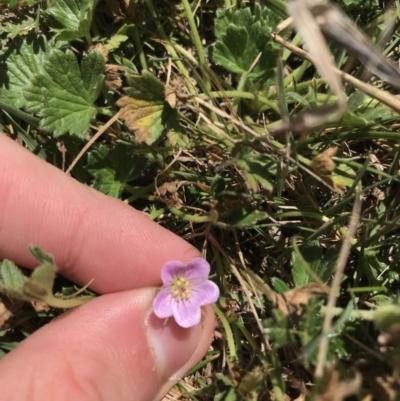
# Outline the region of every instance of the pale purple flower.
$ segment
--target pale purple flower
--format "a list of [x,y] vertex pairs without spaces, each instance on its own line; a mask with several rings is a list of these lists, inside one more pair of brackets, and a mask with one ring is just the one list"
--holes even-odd
[[211,304],[216,302],[219,296],[219,287],[207,278],[210,272],[210,266],[208,262],[201,258],[196,258],[186,265],[179,261],[172,261],[168,262],[162,267],[161,276],[163,287],[157,295],[153,303],[153,309],[156,316],[162,318],[174,317],[178,325],[185,328],[193,326],[199,323],[201,319],[201,306]]

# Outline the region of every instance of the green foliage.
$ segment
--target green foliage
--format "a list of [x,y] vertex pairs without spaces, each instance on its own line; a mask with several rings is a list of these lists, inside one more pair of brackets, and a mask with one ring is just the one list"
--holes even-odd
[[231,188],[227,187],[225,180],[221,176],[216,176],[213,180],[210,188],[212,196],[219,203],[215,211],[216,215],[214,221],[217,225],[241,228],[253,226],[269,217],[268,213],[264,211],[258,210],[249,204],[249,198],[242,196]]
[[118,100],[117,104],[121,109],[121,117],[125,122],[129,128],[135,131],[136,140],[151,145],[159,139],[164,129],[168,125],[171,127],[179,127],[176,111],[169,105],[166,99],[165,87],[154,75],[147,71],[143,71],[142,75],[131,75],[127,77],[129,86],[124,89],[128,96],[124,96]]
[[[215,23],[214,32],[217,39],[216,45],[211,50],[211,57],[214,62],[222,66],[232,73],[240,74],[249,73],[247,76],[255,81],[266,82],[274,77],[274,70],[276,63],[276,57],[278,53],[278,48],[274,43],[271,36],[271,30],[278,24],[279,20],[274,13],[265,7],[255,4],[253,11],[248,7],[240,9],[232,9],[225,11],[218,11]],[[261,56],[250,73],[250,69],[261,52]]]
[[5,287],[10,289],[12,291],[17,291],[21,289],[23,285],[24,281],[24,277],[21,272],[12,262],[8,260],[4,260],[0,267],[0,276],[3,283]]
[[120,196],[125,184],[134,180],[140,175],[146,166],[147,162],[147,158],[133,155],[128,146],[119,143],[115,148],[111,149],[105,146],[101,146],[89,154],[88,163],[88,170],[95,178],[92,187],[110,196],[116,197]]
[[[222,297],[215,309],[218,319],[212,350],[188,373],[195,391],[189,392],[185,384],[176,388],[184,398],[255,401],[272,398],[278,401],[303,397],[298,388],[316,388],[313,398],[326,398],[313,374],[321,341],[326,297],[312,293],[320,279],[329,286],[348,225],[356,190],[362,192],[363,208],[335,306],[333,322],[328,335],[328,360],[347,384],[365,352],[379,371],[395,377],[391,358],[396,346],[376,342],[381,331],[388,339],[395,339],[399,318],[396,295],[399,289],[399,196],[400,168],[398,100],[388,85],[367,81],[370,91],[363,92],[344,80],[348,109],[343,116],[306,131],[274,133],[286,119],[337,101],[308,60],[273,41],[270,33],[286,15],[286,1],[279,0],[207,2],[206,7],[168,0],[119,2],[78,0],[34,1],[0,0],[3,12],[0,18],[0,129],[47,162],[66,171],[87,141],[108,124],[105,130],[70,173],[76,180],[105,194],[120,199],[201,250],[212,264],[213,279],[220,285]],[[49,321],[56,311],[35,312],[32,300],[63,308],[88,299],[66,299],[78,291],[74,284],[55,274],[54,260],[36,248],[31,248],[40,265],[29,277],[9,260],[1,262],[1,290],[12,299],[23,300],[23,310],[13,311],[12,328],[0,329],[0,357],[37,328]],[[378,38],[387,19],[377,1],[344,0],[336,3],[374,38]],[[354,78],[363,76],[358,63],[347,63],[347,55],[332,45],[336,65],[347,70]],[[332,170],[315,169],[314,159],[322,150],[335,147],[339,150],[325,159]],[[301,47],[301,39],[290,27],[280,34],[295,46]],[[353,398],[380,399],[370,388],[362,388]],[[384,49],[389,58],[395,51],[398,38],[395,33]],[[203,49],[210,49],[210,58],[205,57]],[[362,373],[365,384],[371,375]],[[33,195],[21,194],[21,200]],[[377,97],[384,90],[385,99]]]
[[33,272],[29,278],[25,277],[13,262],[5,259],[0,266],[0,292],[5,294],[11,297],[25,301],[37,301],[42,302],[50,306],[58,308],[71,308],[82,304],[89,301],[93,297],[89,296],[85,296],[78,298],[64,299],[58,298],[53,295],[53,286],[56,273],[56,267],[51,256],[47,255],[37,247],[30,247],[32,254],[42,263]]
[[23,40],[21,44],[10,49],[7,52],[3,51],[0,57],[1,66],[0,71],[0,99],[9,100],[16,108],[27,108],[28,102],[23,95],[23,90],[30,86],[31,82],[36,75],[45,73],[44,65],[49,55],[49,49],[45,36],[34,37],[30,36]]
[[324,282],[328,282],[335,269],[337,260],[340,250],[341,244],[332,246],[324,252],[322,247],[318,240],[315,240],[304,243],[299,249],[292,252],[292,275],[293,281],[296,287],[299,287],[308,283],[314,281],[311,272],[315,273],[315,276]]
[[278,174],[278,166],[277,161],[267,154],[257,154],[251,151],[253,150],[245,144],[239,144],[232,150],[232,155],[237,164],[242,170],[247,186],[250,190],[257,192],[260,190],[260,186],[268,191],[272,191],[274,187],[273,183],[274,179]]
[[74,54],[70,51],[53,50],[48,57],[43,66],[44,72],[35,75],[30,84],[23,88],[23,94],[26,100],[26,106],[27,110],[38,113],[42,118],[40,124],[42,129],[52,132],[56,137],[69,132],[71,135],[84,136],[97,112],[94,103],[100,93],[104,76],[104,59],[101,53],[95,49],[83,57],[80,68]]
[[9,24],[2,27],[0,27],[0,32],[5,32],[9,35],[6,36],[11,39],[15,39],[18,36],[22,36],[26,35],[32,30],[36,27],[36,22],[33,18],[29,17],[25,18],[20,24]]
[[17,6],[21,7],[22,6],[32,6],[38,3],[41,0],[0,0],[0,4],[4,4],[8,6],[9,8],[13,9],[17,7]]
[[57,32],[56,39],[68,41],[78,39],[83,37],[90,38],[90,29],[94,10],[97,4],[98,0],[56,0],[50,3],[47,13],[55,19],[64,28],[60,29],[54,28],[52,29]]

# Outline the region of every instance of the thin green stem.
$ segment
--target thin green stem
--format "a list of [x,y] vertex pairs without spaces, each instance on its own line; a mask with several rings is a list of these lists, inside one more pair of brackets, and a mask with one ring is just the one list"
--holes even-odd
[[[373,310],[352,310],[349,314],[350,318],[369,320],[373,320],[375,311]],[[335,308],[331,308],[330,313],[334,316],[340,316],[344,311],[344,309],[339,307],[333,307]],[[320,310],[320,311],[323,315],[326,311],[326,306],[322,306]]]
[[86,40],[89,47],[93,46],[93,42],[91,37],[90,34],[86,34],[88,35],[85,35]]
[[139,53],[139,58],[143,70],[148,70],[148,67],[146,58],[144,53],[143,48],[139,35],[138,31],[138,27],[135,25],[133,32],[133,37],[135,45]]
[[279,108],[275,101],[272,101],[262,96],[248,92],[237,90],[233,90],[229,91],[214,91],[207,94],[202,94],[198,96],[205,99],[210,98],[234,98],[254,100],[258,101],[267,106],[275,112],[279,113]]
[[[246,84],[248,75],[247,73],[243,73],[240,78],[237,88],[237,92],[243,92],[244,88]],[[240,98],[236,97],[233,104],[234,109],[237,113],[239,105],[240,101]]]
[[185,212],[174,207],[170,207],[169,209],[173,214],[182,219],[188,221],[201,223],[204,222],[209,222],[213,220],[210,216],[206,216],[192,215]]
[[192,11],[191,7],[188,0],[182,0],[182,2],[184,9],[189,25],[192,35],[194,43],[198,56],[200,63],[200,67],[202,71],[203,75],[204,85],[207,92],[211,91],[211,84],[209,79],[209,75],[207,72],[207,66],[205,54],[197,28]]
[[214,312],[220,320],[224,328],[228,345],[230,358],[231,360],[236,361],[238,360],[238,356],[237,356],[235,343],[233,333],[232,331],[229,323],[223,312],[214,304],[213,307]]
[[174,45],[175,49],[187,59],[195,66],[198,66],[198,60],[182,46],[176,43]]
[[0,101],[0,109],[5,111],[14,116],[36,127],[38,127],[40,122],[40,120],[22,111],[7,103],[3,102]]

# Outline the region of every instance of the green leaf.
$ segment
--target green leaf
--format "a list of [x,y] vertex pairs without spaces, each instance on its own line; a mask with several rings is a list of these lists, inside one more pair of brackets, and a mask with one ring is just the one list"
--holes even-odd
[[170,130],[167,134],[167,138],[168,138],[172,146],[177,147],[184,149],[191,147],[191,142],[188,136],[182,132],[177,131],[173,130]]
[[265,82],[270,79],[274,79],[274,70],[278,53],[278,47],[273,41],[271,34],[271,29],[275,28],[280,19],[270,10],[263,6],[255,3],[253,13],[249,7],[239,9],[223,11],[217,11],[217,16],[214,30],[217,40],[216,44],[211,50],[211,56],[213,61],[217,64],[222,66],[231,72],[241,74],[248,72],[259,54],[261,53],[260,59],[250,73],[248,77],[256,81]]
[[44,36],[36,38],[36,34],[35,37],[29,36],[22,42],[20,46],[10,48],[0,56],[0,99],[4,99],[20,109],[26,107],[27,101],[23,95],[23,89],[30,85],[35,75],[44,73],[44,63],[48,56],[48,48],[46,40]]
[[292,276],[294,283],[296,287],[303,286],[313,280],[310,274],[310,270],[316,273],[319,278],[318,272],[320,271],[320,267],[323,253],[322,248],[318,240],[313,240],[315,241],[306,242],[298,249],[295,248],[292,253]]
[[257,192],[260,190],[260,185],[268,191],[272,191],[274,187],[273,183],[276,179],[278,174],[277,162],[268,155],[258,155],[250,153],[241,156],[237,163],[237,165],[241,168],[247,185],[250,190]]
[[121,46],[122,43],[126,42],[129,38],[127,35],[115,34],[109,39],[108,40],[104,47],[110,52],[111,52],[117,49]]
[[274,288],[277,293],[281,294],[285,292],[290,290],[290,289],[286,283],[282,280],[276,277],[272,277],[274,278],[271,278],[271,282]]
[[80,69],[75,55],[69,49],[64,53],[59,50],[54,50],[44,64],[45,72],[34,76],[30,85],[22,90],[27,103],[26,108],[30,111],[38,113],[43,117],[40,123],[42,129],[52,132],[56,137],[68,133],[82,137],[89,128],[91,120],[96,116],[96,110],[94,103],[100,93],[104,76],[103,74],[105,63],[102,54],[97,50],[93,50],[83,58]]
[[31,246],[30,245],[29,249],[32,254],[39,262],[43,263],[47,263],[54,264],[54,261],[52,256],[43,252],[39,247]]
[[54,29],[57,33],[56,40],[61,40],[70,41],[84,37],[86,38],[90,37],[90,28],[93,16],[93,12],[98,0],[56,0],[49,4],[51,4],[47,10],[47,12],[63,26],[63,29]]
[[282,18],[285,19],[288,17],[287,12],[287,8],[285,2],[281,0],[260,0],[261,4],[265,5],[265,6],[273,11]]
[[121,108],[121,117],[125,122],[127,126],[135,132],[135,137],[138,143],[144,142],[150,145],[159,139],[164,129],[167,125],[179,129],[179,124],[176,111],[170,107],[166,100],[165,87],[154,75],[147,71],[143,71],[142,75],[132,75],[128,76],[129,87],[124,89],[128,96],[124,96],[117,101],[117,105]]
[[308,283],[310,278],[310,276],[308,272],[308,268],[307,263],[304,259],[301,254],[299,254],[295,251],[293,251],[291,260],[292,262],[292,270],[291,272],[293,280],[295,287],[300,287]]
[[46,300],[47,298],[52,296],[52,290],[56,273],[56,269],[54,264],[46,262],[40,266],[35,269],[28,280],[24,284],[24,293],[30,297],[37,300]]
[[1,26],[0,28],[0,32],[4,32],[8,33],[7,38],[14,39],[18,36],[24,36],[26,35],[32,30],[36,27],[36,21],[32,18],[28,16],[27,18],[23,20],[20,24],[9,24],[5,26]]
[[341,243],[330,247],[326,251],[318,267],[315,271],[317,275],[322,281],[327,282],[332,275],[335,270],[337,262],[341,247]]
[[[56,267],[51,256],[46,254],[40,249],[36,247],[30,247],[30,250],[34,256],[38,258],[42,263],[39,267],[36,268],[28,279],[24,279],[24,282],[22,288],[18,293],[19,297],[26,300],[31,300],[44,302],[50,306],[58,308],[71,308],[87,302],[93,298],[92,296],[85,296],[77,298],[66,299],[58,298],[53,295],[53,287],[56,274]],[[17,295],[12,293],[11,293],[11,295]]]
[[141,173],[147,165],[147,159],[139,156],[133,155],[128,146],[124,144],[118,144],[114,149],[110,149],[106,146],[100,146],[97,150],[90,152],[88,159],[88,170],[95,178],[93,185],[94,188],[110,196],[119,197],[123,189],[125,183],[135,180]]
[[14,263],[8,260],[4,260],[1,265],[0,271],[0,275],[3,282],[4,287],[8,290],[17,290],[22,288],[24,281],[24,277],[22,273]]
[[332,182],[333,187],[339,189],[343,188],[350,187],[354,184],[354,180],[356,177],[356,173],[351,167],[346,164],[342,163],[340,163],[329,177],[329,178]]

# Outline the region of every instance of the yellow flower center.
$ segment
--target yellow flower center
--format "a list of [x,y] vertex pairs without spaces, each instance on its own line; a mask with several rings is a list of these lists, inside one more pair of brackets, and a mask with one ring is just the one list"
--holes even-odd
[[174,298],[178,300],[184,300],[190,298],[192,285],[186,278],[178,276],[173,281],[171,285],[171,293]]

